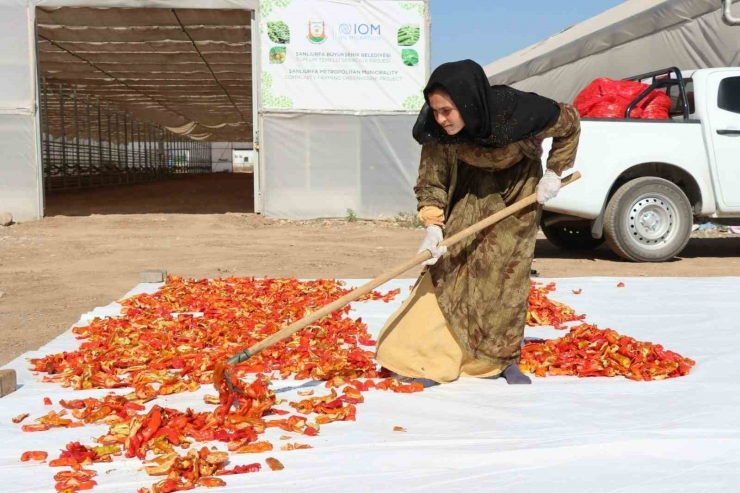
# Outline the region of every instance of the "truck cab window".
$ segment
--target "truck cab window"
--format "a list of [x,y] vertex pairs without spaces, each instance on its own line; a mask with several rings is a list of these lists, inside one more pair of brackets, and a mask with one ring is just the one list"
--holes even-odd
[[740,114],[740,77],[729,77],[722,80],[719,87],[718,96],[718,107],[724,110]]

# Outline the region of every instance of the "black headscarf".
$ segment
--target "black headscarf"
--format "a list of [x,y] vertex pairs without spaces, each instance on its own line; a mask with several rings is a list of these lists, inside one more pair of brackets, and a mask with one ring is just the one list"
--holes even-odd
[[[508,86],[498,85],[491,87],[482,67],[471,59],[441,65],[432,74],[424,92],[426,103],[422,109],[413,130],[413,137],[421,144],[430,142],[449,143],[470,143],[493,148],[499,148],[527,138],[545,129],[559,118],[560,108],[555,101],[535,94],[517,90]],[[465,128],[456,136],[449,136],[435,120],[433,111],[428,105],[430,93],[436,89],[442,89],[448,93],[456,105],[465,123]]]

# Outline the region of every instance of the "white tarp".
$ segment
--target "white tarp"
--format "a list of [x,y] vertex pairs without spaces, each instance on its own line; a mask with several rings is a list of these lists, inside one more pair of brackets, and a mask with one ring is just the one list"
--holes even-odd
[[558,100],[571,102],[580,90],[594,79],[600,77],[623,78],[675,66],[684,70],[723,66],[737,66],[740,61],[740,26],[730,27],[723,23],[721,15],[721,0],[629,0],[614,8],[525,49],[487,65],[485,69],[491,84],[509,84],[520,89],[535,92]]
[[[582,278],[557,280],[558,290],[551,297],[571,305],[601,327],[608,327],[641,340],[652,341],[697,360],[690,376],[659,382],[634,382],[619,378],[580,379],[567,377],[535,378],[532,386],[509,386],[501,380],[464,380],[409,395],[369,391],[363,404],[357,405],[357,421],[333,423],[322,427],[318,438],[299,437],[301,443],[311,443],[313,449],[232,456],[234,464],[247,464],[276,456],[285,466],[285,470],[225,477],[229,487],[217,491],[313,492],[340,491],[364,492],[419,491],[447,493],[451,491],[513,493],[569,493],[604,492],[657,493],[736,492],[740,476],[740,383],[737,378],[740,332],[735,311],[740,284],[739,278],[649,279]],[[74,392],[51,384],[38,384],[26,369],[24,358],[73,349],[78,343],[69,331],[38,351],[30,352],[7,366],[17,368],[22,389],[0,400],[0,464],[7,493],[52,491],[54,470],[45,465],[18,462],[23,450],[48,450],[53,457],[70,440],[83,440],[105,433],[106,426],[23,434],[10,418],[24,411],[36,416],[49,412],[41,400],[46,395],[56,402],[61,398],[105,395],[105,391]],[[99,471],[97,491],[130,492],[155,482],[142,471],[140,461],[118,458],[112,463],[92,466]],[[375,335],[385,320],[401,304],[403,295],[391,303],[373,302],[354,304],[350,316],[363,318]],[[206,409],[201,396],[214,390],[204,387],[196,393],[175,395],[163,399],[169,407]],[[532,337],[557,337],[564,332],[534,327],[525,333]],[[396,280],[379,289],[398,288],[406,295],[412,280]],[[101,308],[83,318],[117,314],[116,305]],[[264,438],[279,445],[280,430],[268,429]],[[296,389],[277,392],[282,399],[297,400]],[[295,382],[277,380],[276,389],[295,388]],[[326,391],[321,383],[301,382],[306,387],[316,386],[317,396]],[[407,428],[407,433],[393,432],[394,425]],[[572,289],[583,289],[581,296],[572,294]],[[620,289],[615,286],[620,279],[627,285]]]
[[424,1],[399,2],[392,0],[367,0],[360,2],[313,0],[294,1],[282,3],[275,2],[261,13],[262,104],[265,109],[288,108],[304,110],[399,111],[420,109],[423,103],[421,92],[425,84],[428,69],[429,19]]

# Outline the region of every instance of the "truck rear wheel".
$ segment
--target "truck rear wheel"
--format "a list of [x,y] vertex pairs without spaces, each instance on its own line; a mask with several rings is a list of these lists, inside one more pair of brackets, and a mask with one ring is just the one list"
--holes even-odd
[[690,238],[693,221],[691,204],[682,190],[671,182],[661,178],[651,177],[643,177],[628,182],[621,186],[609,201],[604,215],[604,233],[607,245],[619,256],[628,260],[639,262],[662,262],[674,258],[684,249]]
[[592,250],[604,243],[604,238],[596,239],[592,237],[590,223],[586,221],[575,223],[571,223],[563,222],[554,224],[550,226],[545,226],[544,221],[541,225],[542,231],[550,243],[563,250],[576,250],[581,251],[588,250]]

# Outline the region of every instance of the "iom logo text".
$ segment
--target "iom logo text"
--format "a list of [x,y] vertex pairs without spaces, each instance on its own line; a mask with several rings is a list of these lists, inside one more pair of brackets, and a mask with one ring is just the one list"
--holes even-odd
[[339,39],[373,40],[381,38],[381,25],[369,23],[341,23],[334,27],[334,36]]

